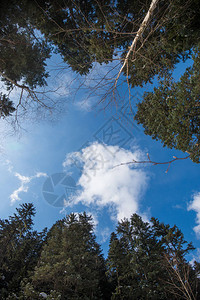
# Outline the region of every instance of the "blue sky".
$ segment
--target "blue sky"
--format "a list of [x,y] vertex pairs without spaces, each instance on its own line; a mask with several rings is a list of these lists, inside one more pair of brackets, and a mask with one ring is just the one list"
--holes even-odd
[[[22,120],[22,128],[19,134],[11,134],[10,127],[5,121],[1,121],[1,152],[0,179],[1,189],[0,218],[6,218],[13,213],[20,203],[33,202],[37,211],[35,219],[35,229],[42,230],[45,226],[49,227],[57,220],[64,217],[65,213],[86,211],[94,216],[96,237],[106,256],[110,234],[115,228],[118,220],[124,217],[128,217],[135,212],[141,215],[145,220],[149,220],[152,216],[171,225],[175,224],[182,230],[187,241],[192,241],[196,249],[200,248],[200,225],[200,194],[199,165],[189,160],[177,161],[172,164],[167,172],[168,165],[160,165],[154,166],[138,164],[134,165],[116,166],[122,163],[134,160],[147,160],[147,152],[152,160],[159,162],[170,161],[174,156],[181,157],[187,156],[182,152],[163,148],[161,143],[154,141],[148,136],[144,135],[142,127],[135,124],[129,114],[128,96],[125,85],[121,87],[120,92],[122,100],[119,106],[113,105],[102,111],[102,106],[93,106],[100,100],[97,96],[87,99],[86,90],[79,90],[75,97],[74,92],[78,84],[74,75],[70,71],[60,72],[54,69],[49,83],[50,87],[60,86],[59,93],[50,95],[60,102],[59,107],[61,112],[44,119],[40,116],[34,121],[36,116],[31,114]],[[54,183],[54,191],[49,193],[49,198],[54,194],[60,197],[65,194],[63,207],[57,207],[48,200],[48,182]],[[72,194],[66,194],[66,185],[61,181],[73,178],[77,184]],[[135,104],[141,97],[142,89],[131,90],[133,107],[135,111]],[[177,79],[186,66],[182,65],[174,72]],[[105,69],[97,67],[100,74],[105,73]],[[54,57],[51,63],[58,64],[58,58]],[[88,89],[91,77],[85,83]],[[153,87],[147,86],[147,91]],[[196,256],[198,260],[198,251],[196,251]],[[58,183],[53,182],[53,177]]]

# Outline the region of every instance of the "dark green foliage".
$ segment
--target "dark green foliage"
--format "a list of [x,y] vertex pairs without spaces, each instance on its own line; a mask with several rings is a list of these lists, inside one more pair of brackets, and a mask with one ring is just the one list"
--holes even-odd
[[45,80],[48,75],[45,69],[46,65],[45,61],[49,56],[50,49],[45,42],[45,40],[37,39],[34,33],[34,29],[28,23],[28,16],[23,1],[11,1],[3,3],[1,1],[0,12],[0,55],[1,59],[0,68],[2,79],[5,80],[9,89],[16,83],[22,80],[23,84],[28,85],[28,87],[33,88],[37,86],[42,86],[46,84]]
[[61,299],[106,299],[104,292],[106,284],[104,260],[101,253],[100,247],[96,242],[90,217],[84,213],[77,216],[75,214],[71,214],[64,219],[57,222],[50,230],[47,237],[47,241],[44,247],[38,264],[32,277],[32,285],[36,291],[43,291],[49,294],[51,290],[55,290],[61,294]]
[[18,293],[20,290],[20,284],[23,279],[28,276],[30,271],[33,271],[39,257],[41,249],[41,247],[45,237],[45,231],[38,233],[32,230],[33,223],[32,219],[35,213],[35,208],[34,210],[33,204],[23,204],[17,209],[17,213],[5,220],[0,220],[0,289],[0,298],[3,299],[7,297],[11,293]]
[[11,102],[8,97],[4,94],[0,93],[0,119],[1,117],[5,118],[6,116],[10,116],[15,110],[12,100]]
[[[175,0],[171,1],[159,1],[152,18],[143,35],[137,44],[137,49],[141,49],[129,57],[129,77],[132,87],[139,85],[142,86],[148,82],[152,83],[153,78],[157,75],[163,77],[174,69],[175,65],[179,62],[184,61],[191,56],[191,51],[194,46],[198,44],[199,40],[200,14],[200,6],[198,1],[185,1]],[[145,11],[141,9],[140,11],[143,15],[140,20],[144,19],[144,13],[148,10],[151,1],[145,1],[148,2],[146,7],[144,1],[141,6],[145,7]],[[131,11],[135,11],[134,3]]]
[[46,1],[35,7],[38,15],[32,14],[31,21],[45,36],[51,44],[55,46],[55,52],[60,53],[64,61],[75,71],[82,75],[87,74],[92,67],[93,62],[106,63],[112,60],[114,48],[113,41],[113,34],[106,30],[106,17],[112,14],[112,7],[114,2],[109,0],[104,0],[99,3],[96,1],[66,1],[59,0],[55,1],[51,1],[51,5]]
[[[21,60],[26,65],[25,61],[30,48],[30,53],[34,58],[38,57],[40,64],[37,81],[45,78],[44,67],[44,61],[47,56],[44,45],[35,43],[33,48],[32,39],[35,27],[43,34],[43,41],[47,40],[54,48],[54,50],[62,55],[64,61],[75,71],[82,75],[88,73],[94,62],[107,63],[115,58],[116,51],[121,51],[121,58],[123,58],[132,42],[141,23],[150,6],[151,1],[121,1],[103,0],[99,2],[94,0],[80,1],[65,1],[61,0],[45,1],[10,1],[8,6],[2,5],[2,15],[3,19],[1,27],[7,26],[1,42],[5,37],[4,46],[9,49],[8,55],[17,48],[19,48],[19,53],[23,53]],[[192,47],[196,45],[199,39],[200,13],[200,8],[197,0],[187,1],[183,4],[180,0],[172,1],[160,1],[149,24],[142,37],[138,42],[137,47],[141,49],[129,60],[129,75],[132,86],[141,85],[152,80],[157,73],[161,76],[173,68],[176,63],[185,59],[190,56]],[[19,31],[15,24],[18,24],[23,31]],[[40,46],[44,47],[40,54],[37,50],[41,50]],[[19,42],[16,44],[15,36]],[[26,44],[27,51],[23,48]],[[17,62],[11,62],[12,66]],[[20,70],[17,64],[16,69]],[[18,16],[15,15],[17,10]],[[21,17],[19,21],[19,14]]]
[[[51,6],[48,2],[44,2],[39,6],[40,14],[36,16],[35,26],[44,33],[49,42],[54,44],[58,52],[62,55],[64,60],[70,65],[73,70],[81,74],[86,74],[92,66],[93,62],[106,63],[113,60],[115,51],[121,50],[120,58],[123,58],[132,42],[141,23],[150,6],[151,1],[110,1],[106,0],[98,2],[90,0],[83,3],[80,1],[51,1]],[[129,75],[132,86],[143,85],[153,79],[156,74],[162,76],[170,71],[178,62],[183,61],[190,56],[192,47],[196,45],[199,41],[200,11],[200,7],[197,0],[187,1],[183,4],[180,0],[172,1],[160,1],[148,26],[137,45],[137,49],[140,49],[134,56],[129,58]]]
[[[46,85],[46,80],[48,76],[48,72],[46,70],[46,59],[50,57],[50,48],[44,39],[40,38],[36,38],[34,29],[28,21],[28,17],[24,1],[16,1],[1,1],[0,6],[0,79],[8,91],[8,96],[5,95],[0,97],[6,97],[7,101],[6,110],[4,107],[0,116],[6,117],[11,115],[15,110],[13,107],[12,103],[8,98],[14,87],[20,87],[22,92],[25,90],[32,89]],[[17,103],[21,105],[22,93],[20,99]]]
[[[100,1],[92,0],[81,1],[77,0],[28,1],[24,0],[13,0],[8,2],[0,1],[0,73],[2,81],[6,84],[9,91],[20,81],[29,88],[34,89],[39,86],[45,86],[48,75],[46,68],[46,61],[52,52],[59,53],[70,68],[81,75],[86,75],[91,69],[96,61],[101,64],[114,61],[117,54],[117,59],[122,62],[151,4],[151,0],[140,1],[134,0],[130,1],[126,0],[104,0]],[[200,14],[200,5],[198,0],[181,1],[177,0],[170,1],[160,0],[148,25],[143,34],[138,41],[134,52],[130,55],[128,63],[128,77],[132,87],[141,86],[153,80],[156,75],[168,78],[176,64],[192,57],[192,52],[199,42]],[[164,108],[160,100],[165,98],[165,94],[173,93],[178,87],[164,80],[159,89],[155,90],[155,95],[148,94],[139,108],[136,119],[144,125],[146,133],[157,139],[161,139],[166,146],[190,152],[193,161],[199,161],[199,118],[196,106],[189,105],[187,109],[188,116],[181,115],[178,110],[185,103],[177,97],[175,101],[178,108],[173,113],[173,117],[165,118],[159,111],[158,115],[155,108],[159,101],[160,110]],[[186,77],[181,81],[193,79],[193,70],[188,70]],[[3,116],[8,116],[14,111],[10,102],[9,109]],[[152,113],[146,118],[149,108],[147,102],[151,103]],[[164,126],[172,120],[172,124],[164,131]],[[195,88],[191,85],[197,84],[192,81],[190,85],[190,92]],[[192,104],[195,96],[190,94]],[[166,119],[160,126],[160,119]],[[184,92],[183,86],[178,88]],[[198,65],[195,72],[199,72]],[[127,72],[126,67],[123,73]],[[161,128],[162,133],[158,132]]]
[[135,117],[138,123],[144,125],[145,133],[149,135],[154,139],[162,141],[164,146],[171,148],[173,147],[184,152],[191,154],[191,159],[195,162],[200,162],[200,79],[200,56],[199,47],[195,51],[193,66],[187,69],[178,82],[172,82],[169,77],[159,83],[158,88],[154,88],[154,92],[144,94],[144,99],[138,106],[138,110]]
[[130,220],[125,219],[119,223],[116,232],[111,235],[110,244],[106,267],[105,262],[93,231],[92,218],[85,213],[76,215],[72,213],[65,218],[56,222],[46,235],[46,229],[41,234],[31,230],[33,223],[32,218],[35,214],[35,210],[32,204],[23,204],[11,218],[4,220],[0,220],[0,298],[10,300],[36,300],[45,297],[50,300],[57,299],[127,299],[198,299],[200,291],[199,280],[200,264],[195,262],[193,267],[186,261],[186,256],[193,248],[192,244],[185,241],[182,232],[175,226],[171,227],[159,222],[156,218],[151,218],[151,223],[145,222],[137,214],[133,214]]
[[[82,75],[88,73],[92,67],[93,62],[106,63],[113,60],[115,52],[121,50],[121,58],[123,58],[132,42],[141,23],[150,6],[151,1],[113,1],[104,0],[99,2],[91,0],[85,1],[70,1],[55,0],[50,3],[46,1],[41,2],[32,9],[34,13],[30,14],[31,9],[29,9],[30,22],[45,35],[49,42],[56,46],[55,50],[61,54],[63,58],[73,70]],[[199,3],[195,0],[184,3],[178,0],[172,1],[160,1],[148,26],[137,45],[140,50],[134,56],[129,58],[129,75],[132,86],[142,85],[152,80],[156,74],[162,76],[172,69],[174,65],[190,56],[192,47],[197,44],[199,39],[200,13]],[[32,7],[33,3],[28,5]]]
[[[181,283],[177,278],[173,268],[178,268],[183,279],[185,270],[189,271],[188,276],[194,293],[196,293],[196,286],[198,279],[194,276],[192,268],[185,260],[185,255],[194,249],[192,245],[185,242],[182,233],[176,226],[172,227],[159,222],[157,219],[151,218],[151,224],[143,221],[138,215],[133,214],[130,221],[126,220],[119,222],[117,229],[117,234],[112,234],[110,242],[110,247],[107,261],[108,263],[108,278],[116,288],[112,296],[112,299],[170,299],[181,299],[182,293],[179,291],[180,298],[173,298],[174,292],[182,288]],[[174,264],[175,259],[178,263]],[[174,284],[176,288],[172,285]]]

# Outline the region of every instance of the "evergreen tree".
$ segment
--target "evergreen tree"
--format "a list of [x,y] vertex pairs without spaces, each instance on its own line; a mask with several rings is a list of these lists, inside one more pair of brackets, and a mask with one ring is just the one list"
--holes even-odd
[[33,25],[43,33],[50,43],[54,45],[55,52],[61,54],[63,61],[67,63],[72,69],[82,75],[87,74],[92,67],[94,62],[105,63],[112,61],[114,48],[113,41],[113,34],[105,28],[112,25],[106,25],[108,16],[113,16],[113,9],[114,1],[110,0],[104,0],[99,3],[92,0],[82,1],[78,0],[74,1],[53,0],[50,5],[48,1],[44,1],[34,8],[37,14],[32,14],[30,19]]
[[41,254],[39,262],[31,279],[31,283],[36,292],[44,292],[48,294],[53,290],[60,294],[62,299],[108,299],[104,293],[104,289],[106,285],[105,268],[104,260],[100,248],[95,239],[91,217],[84,213],[79,215],[72,214],[68,215],[65,219],[58,221],[53,225],[48,234],[46,243]]
[[144,132],[149,135],[154,139],[162,141],[164,146],[181,150],[190,154],[190,158],[195,162],[200,162],[200,83],[200,49],[196,47],[194,57],[194,63],[192,67],[187,68],[187,69],[178,82],[174,82],[168,78],[160,82],[160,85],[156,88],[154,88],[154,92],[145,93],[143,102],[138,104],[138,110],[135,117],[138,123],[143,125],[145,130]]
[[[148,26],[140,39],[134,52],[129,59],[128,66],[129,81],[132,87],[139,86],[143,86],[147,83],[153,83],[156,74],[160,77],[166,76],[166,75],[171,73],[179,62],[185,62],[187,59],[192,57],[192,50],[199,42],[199,30],[200,22],[199,24],[200,8],[199,1],[186,1],[175,0],[171,1],[159,1]],[[140,5],[144,7],[140,9],[140,13],[142,12],[141,20],[142,20],[150,6],[151,1],[146,1],[146,6],[144,2]],[[130,1],[130,5],[133,12],[135,9],[134,2]]]
[[3,118],[7,116],[10,116],[15,110],[14,105],[13,107],[13,102],[9,100],[9,98],[4,94],[0,93],[0,118],[3,117]]
[[46,65],[45,60],[50,57],[50,49],[44,40],[36,38],[33,27],[31,27],[28,21],[28,13],[24,1],[11,1],[7,2],[1,1],[0,8],[0,54],[1,58],[0,71],[1,79],[7,84],[7,88],[10,89],[17,83],[21,82],[32,89],[38,86],[44,86],[46,83],[46,79],[48,75],[45,69]]
[[[137,214],[133,214],[129,220],[125,219],[118,224],[117,232],[111,234],[110,244],[107,262],[108,267],[106,272],[105,262],[101,253],[101,247],[97,244],[93,229],[92,218],[85,213],[76,215],[72,213],[65,218],[56,222],[49,231],[47,235],[45,230],[40,233],[31,230],[33,223],[32,218],[35,214],[35,210],[32,204],[23,204],[14,215],[5,220],[0,220],[0,299],[12,300],[17,299],[21,300],[25,299],[29,300],[46,298],[50,300],[57,299],[155,299],[198,299],[200,291],[199,276],[200,264],[195,262],[193,267],[186,261],[186,256],[193,248],[192,244],[185,241],[182,232],[175,226],[171,227],[160,222],[153,217],[150,223],[143,221]],[[107,275],[106,281],[105,271]]]
[[33,221],[32,219],[35,213],[35,209],[31,203],[23,204],[17,209],[17,213],[5,220],[0,220],[0,290],[0,298],[5,299],[8,295],[13,293],[15,294],[20,291],[20,284],[23,279],[29,275],[29,272],[33,270],[37,263],[40,253],[41,247],[45,237],[45,231],[38,233],[32,230]]
[[[37,100],[34,93],[29,92],[35,89],[46,85],[46,80],[48,76],[48,72],[46,70],[46,61],[50,56],[50,47],[43,38],[36,38],[35,29],[28,21],[29,17],[28,18],[25,2],[15,0],[6,2],[1,0],[0,7],[0,79],[2,83],[8,91],[8,96],[1,94],[1,104],[4,105],[0,116],[6,117],[12,114],[15,110],[12,103],[9,99],[12,95],[12,91],[16,87],[20,89],[21,95],[16,105],[17,109],[21,104],[25,110],[25,106],[22,102],[23,98],[22,97],[24,91],[26,91],[30,97],[28,102],[32,100]],[[7,100],[6,107],[4,104],[6,98]]]
[[[18,1],[11,1],[9,5],[1,4],[2,16],[4,16],[1,27],[6,23],[5,18],[9,23],[17,24],[28,34],[27,27],[33,35],[33,29],[37,28],[54,47],[55,51],[61,54],[64,60],[75,71],[81,74],[85,74],[89,72],[94,62],[106,63],[116,58],[114,55],[120,49],[120,59],[122,59],[130,46],[135,35],[151,4],[151,0],[146,1],[122,1],[104,0],[99,2],[92,0],[82,1],[78,0],[72,1],[73,0],[66,1],[60,0],[32,2],[24,0]],[[134,58],[130,58],[129,65],[129,73],[132,86],[141,85],[152,80],[156,74],[162,75],[172,69],[176,63],[190,56],[192,47],[198,43],[199,37],[199,25],[200,8],[198,0],[185,1],[184,6],[180,0],[174,0],[170,2],[160,1],[150,22],[142,37],[138,43],[136,52]],[[16,35],[18,32],[12,28],[11,32]],[[18,12],[18,16],[14,16],[13,10]],[[7,47],[9,45],[7,37]],[[41,67],[44,66],[41,62]]]
[[[186,243],[181,232],[176,226],[172,227],[159,222],[157,219],[152,218],[151,223],[145,222],[138,215],[133,214],[130,221],[126,219],[118,223],[117,234],[112,234],[110,242],[110,246],[107,260],[108,266],[108,277],[115,289],[112,296],[112,299],[182,299],[185,291],[182,288],[181,280],[185,280],[185,270],[187,270],[188,278],[188,285],[194,295],[198,294],[196,288],[199,283],[197,275],[190,265],[186,262],[185,255],[195,248],[191,245]],[[174,297],[175,293],[179,294],[179,298]],[[174,270],[178,271],[179,277]]]
[[[119,53],[118,58],[122,61],[130,46],[141,23],[150,7],[151,0],[146,1],[111,1],[105,0],[98,2],[93,0],[81,1],[71,1],[53,0],[50,5],[48,1],[44,1],[34,8],[38,10],[37,16],[32,15],[31,22],[43,33],[50,43],[56,46],[56,50],[62,55],[63,59],[72,69],[80,74],[87,74],[91,68],[94,62],[105,63],[116,59],[115,53]],[[142,86],[146,83],[152,81],[156,74],[163,75],[170,72],[178,62],[184,61],[191,56],[191,49],[199,42],[199,24],[200,8],[198,0],[186,1],[183,3],[179,0],[168,1],[160,1],[143,35],[138,42],[134,53],[130,58],[128,63],[129,69],[128,73],[130,82],[133,87],[138,85]]]
[[[46,60],[52,52],[59,53],[64,61],[74,71],[85,76],[90,70],[95,62],[106,63],[118,60],[123,63],[124,58],[151,4],[151,0],[140,1],[104,0],[100,1],[90,0],[84,1],[76,0],[62,1],[64,0],[39,1],[13,0],[8,2],[1,1],[0,8],[0,53],[1,57],[0,72],[1,79],[5,82],[10,92],[15,85],[19,87],[19,82],[23,83],[20,88],[27,91],[26,87],[32,89],[45,85],[48,74],[46,70]],[[160,0],[143,34],[138,41],[134,50],[128,58],[128,75],[126,67],[123,71],[129,78],[129,83],[133,86],[142,86],[148,82],[152,82],[155,75],[168,76],[177,64],[191,57],[193,49],[199,44],[200,6],[198,0],[182,1],[178,0],[168,1]],[[38,31],[39,37],[35,36]]]

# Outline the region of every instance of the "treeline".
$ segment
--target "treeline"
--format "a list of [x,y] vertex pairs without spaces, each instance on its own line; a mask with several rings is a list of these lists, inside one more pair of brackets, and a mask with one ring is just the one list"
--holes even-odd
[[41,232],[33,231],[33,217],[36,211],[32,203],[20,205],[14,215],[4,220],[0,220],[0,299],[113,299],[199,299],[200,287],[199,280],[200,264],[195,262],[193,266],[186,260],[187,254],[194,249],[191,243],[186,242],[182,233],[177,227],[166,225],[153,217],[150,222],[144,222],[140,216],[133,214],[130,220],[126,219],[119,222],[115,232],[111,234],[107,260],[103,257],[101,247],[96,241],[92,217],[85,213],[77,214],[71,213],[61,220],[57,221],[49,230],[45,229]]

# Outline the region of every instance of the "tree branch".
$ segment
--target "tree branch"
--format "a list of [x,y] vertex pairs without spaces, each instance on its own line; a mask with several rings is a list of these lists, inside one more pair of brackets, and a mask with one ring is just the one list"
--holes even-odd
[[173,156],[173,159],[169,161],[165,162],[156,162],[151,160],[149,154],[147,153],[148,160],[144,161],[138,161],[134,160],[129,162],[121,163],[113,167],[114,168],[125,165],[136,164],[144,164],[161,165],[166,165],[167,163],[168,167],[167,170],[165,172],[167,173],[170,167],[171,163],[172,163],[178,160],[185,160],[187,159],[192,155],[190,154],[187,156],[183,158],[179,158],[175,156]]
[[128,61],[130,54],[136,46],[138,40],[142,35],[147,26],[148,23],[159,0],[152,0],[150,7],[141,25],[140,26],[139,30],[138,30],[134,39],[128,52],[126,56],[123,64],[119,72],[115,81],[114,88],[116,88],[118,80],[122,72]]

